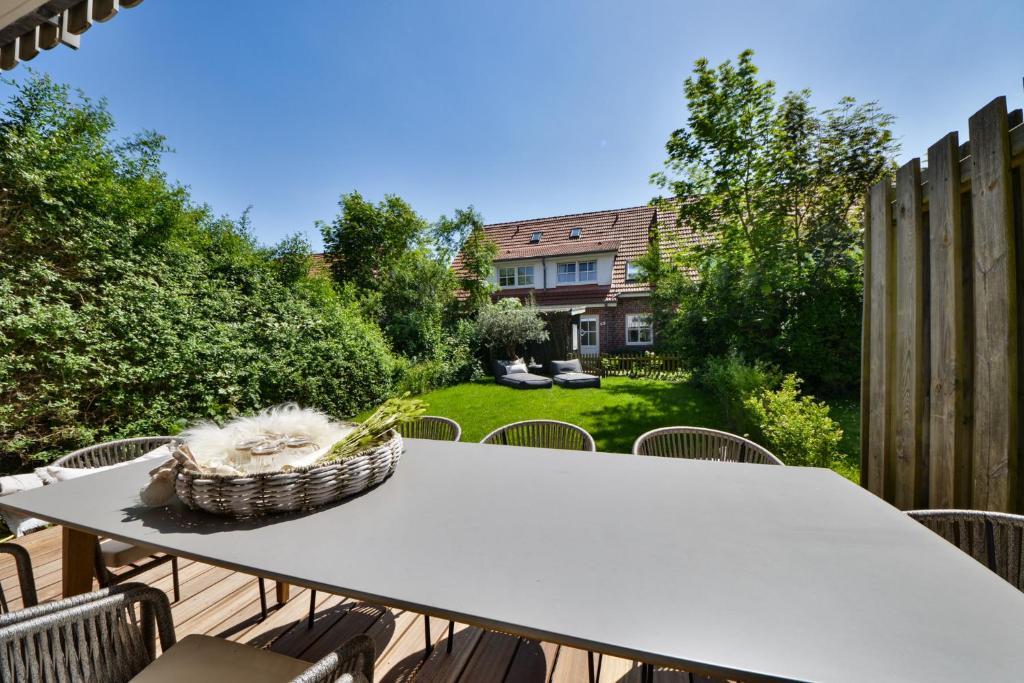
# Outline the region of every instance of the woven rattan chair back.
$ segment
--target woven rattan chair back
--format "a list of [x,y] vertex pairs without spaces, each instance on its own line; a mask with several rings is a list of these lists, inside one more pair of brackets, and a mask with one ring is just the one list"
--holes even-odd
[[572,450],[595,451],[596,447],[592,436],[582,428],[569,423],[549,420],[529,420],[513,423],[496,429],[483,438],[480,443],[490,444],[548,448]]
[[992,512],[968,510],[916,510],[905,513],[938,534],[986,566],[1020,590],[1024,592],[1024,516]]
[[400,426],[398,430],[403,437],[447,441],[460,441],[462,430],[460,425],[452,419],[436,416],[421,416]]
[[0,680],[45,683],[69,680],[90,680],[117,683],[129,680],[154,660],[156,638],[158,634],[162,651],[175,643],[173,623],[167,598],[161,591],[138,584],[125,584],[121,586],[52,603],[46,603],[0,616]]
[[[23,607],[32,607],[38,603],[36,590],[30,556],[27,550],[22,546],[12,543],[0,543],[0,554],[9,554],[14,558]],[[9,607],[8,599],[4,592],[2,585],[0,585],[0,614],[11,611]]]
[[763,447],[743,437],[723,431],[694,427],[679,426],[656,429],[641,435],[633,445],[633,454],[666,457],[748,463],[783,465],[782,461]]
[[129,461],[172,441],[173,437],[165,436],[152,436],[112,441],[83,448],[70,453],[55,461],[52,465],[68,468],[92,468],[112,465]]

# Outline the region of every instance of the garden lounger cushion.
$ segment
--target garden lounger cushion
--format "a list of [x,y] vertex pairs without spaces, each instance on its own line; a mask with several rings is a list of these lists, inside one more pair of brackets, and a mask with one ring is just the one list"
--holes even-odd
[[567,388],[588,388],[586,387],[599,388],[601,385],[600,377],[580,372],[564,372],[554,376],[553,381],[560,386]]
[[556,375],[564,373],[582,373],[583,371],[581,363],[579,359],[574,359],[572,360],[552,360],[550,363],[550,370],[553,375]]
[[310,663],[277,653],[206,635],[191,634],[172,646],[134,678],[131,683],[182,683],[204,681],[217,681],[221,683],[286,683],[300,675],[310,667]]
[[549,378],[528,373],[517,373],[508,375],[497,377],[497,383],[507,386],[521,389],[544,388],[548,388],[552,386],[552,380]]
[[[12,533],[19,537],[27,533],[50,525],[46,521],[6,510],[0,512],[0,517]],[[43,482],[35,473],[0,476],[0,497],[42,486]]]

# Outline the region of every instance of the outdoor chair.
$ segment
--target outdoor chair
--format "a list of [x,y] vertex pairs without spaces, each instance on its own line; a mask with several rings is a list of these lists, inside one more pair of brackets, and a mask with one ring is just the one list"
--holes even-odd
[[[180,588],[177,558],[145,547],[105,538],[97,541],[95,560],[95,573],[100,586],[107,587],[127,581],[156,566],[169,562],[171,566],[174,602],[180,601]],[[99,444],[77,450],[55,461],[52,466],[68,469],[82,469],[103,468],[128,462],[173,441],[169,435],[126,439]],[[130,570],[115,574],[109,570],[123,567],[132,565]]]
[[[22,546],[12,543],[0,543],[0,554],[9,554],[14,558],[23,607],[31,607],[37,604],[37,596],[30,556],[27,550]],[[6,613],[10,611],[8,600],[0,584],[0,614]]]
[[781,465],[785,464],[766,449],[750,440],[734,434],[717,430],[695,427],[678,426],[657,429],[644,433],[635,441],[632,451],[634,455],[641,455],[730,462]]
[[1003,513],[969,510],[918,510],[906,511],[907,515],[924,525],[981,563],[1020,590],[1024,592],[1024,516]]
[[[164,592],[133,582],[97,591],[0,615],[0,680],[39,683],[72,680],[103,681],[107,683],[162,683],[174,681],[245,681],[249,683],[343,681],[358,683],[373,681],[374,641],[364,635],[357,636],[314,664],[273,652],[210,636],[193,634],[177,642],[169,603]],[[162,654],[156,657],[156,640]]]
[[398,427],[398,431],[403,437],[445,441],[460,441],[462,430],[458,423],[448,418],[436,416],[421,416]]
[[480,441],[484,444],[490,444],[546,448],[591,451],[596,450],[593,438],[587,431],[575,425],[565,422],[549,420],[528,420],[505,425],[491,432]]

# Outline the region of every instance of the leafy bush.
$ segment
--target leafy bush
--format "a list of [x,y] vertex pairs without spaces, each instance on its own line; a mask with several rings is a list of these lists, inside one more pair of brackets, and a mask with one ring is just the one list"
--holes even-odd
[[397,383],[398,391],[414,394],[421,394],[441,387],[477,379],[482,376],[483,371],[475,351],[477,346],[472,323],[464,320],[456,325],[452,333],[441,341],[434,357],[417,362],[411,362],[401,357]]
[[291,237],[274,250],[259,247],[249,234],[246,216],[239,222],[214,217],[207,208],[194,205],[185,189],[168,182],[159,167],[164,141],[153,133],[115,141],[114,122],[104,107],[38,76],[15,86],[0,119],[0,283],[0,469],[11,471],[103,439],[172,432],[195,420],[226,418],[284,401],[294,401],[345,417],[380,402],[393,392],[397,363],[379,329],[336,293],[327,278],[307,274],[308,246]]
[[811,396],[801,395],[799,378],[790,373],[783,380],[779,390],[763,390],[758,394],[749,396],[744,402],[766,446],[788,465],[831,467],[843,457],[838,447],[843,435],[842,429],[829,417],[829,408],[826,404],[817,402]]
[[728,430],[742,434],[752,432],[757,425],[746,404],[748,399],[765,391],[777,387],[782,378],[778,370],[761,361],[756,361],[751,364],[744,363],[741,357],[734,353],[726,356],[710,358],[698,376],[701,384],[715,397],[721,408]]

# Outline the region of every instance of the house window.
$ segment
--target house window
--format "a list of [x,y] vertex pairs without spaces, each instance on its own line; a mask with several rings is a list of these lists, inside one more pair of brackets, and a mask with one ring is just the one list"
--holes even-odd
[[559,263],[557,266],[557,283],[574,283],[576,280],[576,263]]
[[645,274],[643,269],[640,264],[632,261],[627,261],[626,266],[626,276],[625,278],[627,282],[635,282],[641,279]]
[[534,284],[534,266],[516,266],[500,267],[498,270],[498,283],[500,287],[530,286]]
[[513,267],[502,267],[498,269],[498,283],[500,287],[508,287],[515,286],[516,282],[516,269]]
[[542,231],[536,231],[532,233],[530,241],[532,243],[540,243],[542,236]]
[[626,318],[626,341],[627,345],[648,345],[653,343],[653,323],[650,315],[628,315]]
[[587,261],[578,263],[578,280],[581,282],[597,282],[596,261]]
[[576,227],[571,228],[569,238],[572,239],[580,239],[582,232],[582,228]]

